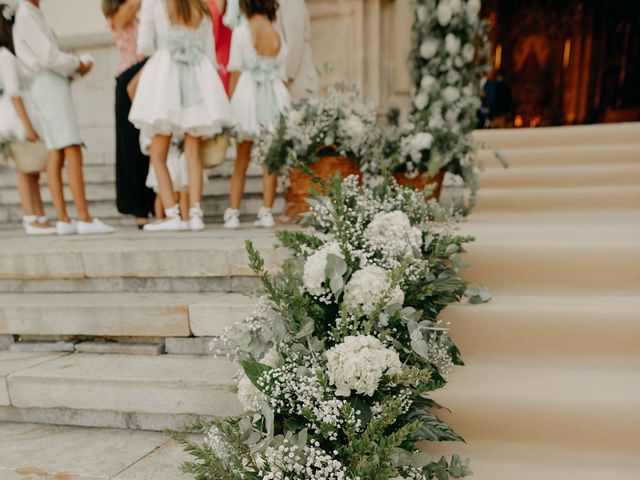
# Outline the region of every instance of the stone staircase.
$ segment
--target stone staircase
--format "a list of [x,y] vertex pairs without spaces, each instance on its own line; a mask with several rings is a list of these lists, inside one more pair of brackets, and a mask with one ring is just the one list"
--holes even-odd
[[493,147],[499,148],[510,163],[508,171],[500,168],[487,157],[488,167],[482,176],[479,206],[463,229],[477,238],[467,254],[472,265],[466,277],[489,286],[495,298],[487,305],[452,307],[443,313],[468,365],[453,373],[449,386],[435,397],[454,413],[444,415],[466,439],[468,444],[432,447],[434,452],[458,452],[471,457],[476,480],[513,479],[640,479],[640,208],[640,124],[613,125],[479,132],[478,137]]
[[[445,415],[469,443],[429,445],[434,454],[457,452],[470,456],[478,480],[561,478],[635,480],[640,474],[640,356],[640,298],[640,124],[478,132],[478,138],[503,151],[511,166],[505,172],[488,153],[478,208],[463,230],[478,237],[469,248],[469,280],[489,285],[496,297],[489,305],[452,307],[444,313],[468,365],[452,374],[450,385],[436,397],[454,413]],[[243,241],[250,237],[265,254],[269,268],[276,271],[285,253],[273,248],[273,233],[249,229],[229,232],[213,227],[202,233],[148,234],[126,227],[107,237],[26,238],[17,229],[0,230],[0,478],[25,480],[37,470],[41,477],[63,473],[77,479],[184,479],[174,470],[184,457],[158,430],[183,427],[196,418],[235,414],[239,408],[232,390],[235,367],[224,360],[207,355],[207,344],[229,324],[245,316],[253,307],[249,295],[258,284],[248,267]],[[94,177],[98,184],[113,181],[105,169]]]
[[[133,223],[132,219],[118,214],[115,202],[115,166],[109,165],[87,163],[84,169],[87,194],[92,214],[114,225]],[[233,162],[229,160],[221,166],[207,171],[208,181],[204,187],[204,207],[207,220],[211,222],[220,223],[222,215],[228,205],[229,181]],[[14,170],[0,165],[0,228],[14,227],[21,222],[22,217]],[[243,205],[243,213],[247,218],[254,217],[261,206],[262,178],[261,168],[252,164],[248,172]],[[41,177],[42,193],[46,211],[50,218],[55,218],[54,212],[46,184],[46,173]],[[71,215],[75,216],[70,189],[66,186],[65,195]],[[280,212],[282,208],[282,199],[278,198],[275,209]]]
[[208,355],[208,343],[230,324],[251,312],[253,303],[247,296],[256,286],[244,249],[244,239],[251,237],[264,253],[272,269],[277,269],[285,253],[273,249],[274,238],[271,232],[247,230],[233,232],[211,229],[201,234],[148,234],[130,230],[103,237],[26,238],[18,232],[2,232],[0,260],[0,335],[4,335],[6,351],[0,351],[0,420],[84,426],[161,430],[167,427],[180,428],[200,417],[226,416],[239,412],[233,389],[235,368],[226,360]]

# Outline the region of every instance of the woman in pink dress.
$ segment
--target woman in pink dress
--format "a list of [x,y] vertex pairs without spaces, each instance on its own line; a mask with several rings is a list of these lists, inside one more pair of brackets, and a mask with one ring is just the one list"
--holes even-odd
[[138,25],[137,15],[141,5],[141,0],[103,0],[103,11],[113,33],[114,42],[119,52],[119,61],[117,69],[115,100],[116,130],[116,202],[119,213],[136,216],[139,229],[148,222],[148,216],[154,212],[155,193],[145,185],[149,167],[149,158],[141,152],[139,138],[139,131],[129,122],[128,118],[132,103],[130,93],[140,71],[147,60],[136,54]]
[[218,70],[226,91],[229,95],[230,75],[227,69],[230,53],[232,30],[223,23],[223,19],[226,8],[226,0],[204,0],[211,14],[213,29],[214,41],[216,52]]

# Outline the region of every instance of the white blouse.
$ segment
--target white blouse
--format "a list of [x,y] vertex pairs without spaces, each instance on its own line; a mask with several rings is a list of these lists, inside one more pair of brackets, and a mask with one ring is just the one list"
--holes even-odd
[[80,60],[77,56],[60,51],[55,35],[45,20],[41,10],[25,0],[21,0],[17,10],[13,31],[14,47],[18,58],[22,63],[25,75],[31,79],[39,73],[46,70],[54,72],[64,77],[69,77],[80,67]]
[[[169,17],[166,2],[166,0],[142,0],[140,12],[140,21],[138,30],[137,47],[137,54],[146,57],[152,56],[156,51],[162,47],[162,39],[173,29],[183,29],[187,27],[172,24]],[[205,49],[204,53],[216,66],[216,58],[212,24],[209,16],[204,16],[198,29]]]
[[12,98],[21,96],[21,85],[18,62],[16,58],[8,49],[1,47],[0,50],[0,64],[2,67],[0,70],[0,87],[3,97]]

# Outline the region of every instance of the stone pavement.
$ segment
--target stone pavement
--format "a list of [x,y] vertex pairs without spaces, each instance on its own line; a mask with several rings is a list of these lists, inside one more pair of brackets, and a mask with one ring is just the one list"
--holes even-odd
[[178,446],[161,433],[123,430],[83,428],[13,423],[0,423],[0,480],[184,480],[190,478],[177,469],[187,457]]

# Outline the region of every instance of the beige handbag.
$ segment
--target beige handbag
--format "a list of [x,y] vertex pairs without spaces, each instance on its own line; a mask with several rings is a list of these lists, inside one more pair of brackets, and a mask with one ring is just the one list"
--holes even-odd
[[47,157],[47,150],[43,142],[39,141],[33,142],[24,141],[26,142],[13,142],[10,146],[13,160],[15,161],[17,169],[25,173],[35,173],[44,171],[46,169]]
[[219,166],[225,162],[226,158],[226,153],[229,146],[229,136],[225,132],[212,138],[207,139],[203,141],[201,151],[203,167],[206,168],[213,168]]

